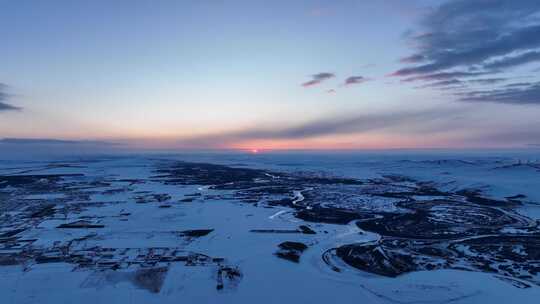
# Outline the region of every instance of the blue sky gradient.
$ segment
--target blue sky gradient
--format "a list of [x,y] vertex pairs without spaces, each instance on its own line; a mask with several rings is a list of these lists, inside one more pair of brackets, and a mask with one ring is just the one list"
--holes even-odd
[[201,148],[385,148],[408,147],[520,147],[540,142],[540,90],[538,74],[540,44],[533,37],[540,37],[540,4],[536,1],[390,1],[0,1],[0,34],[3,39],[0,58],[0,138],[53,138],[67,140],[93,140],[121,142],[134,147]]

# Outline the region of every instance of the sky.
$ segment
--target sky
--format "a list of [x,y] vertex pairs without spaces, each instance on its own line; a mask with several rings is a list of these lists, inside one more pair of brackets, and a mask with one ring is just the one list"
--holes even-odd
[[61,1],[0,0],[0,139],[0,146],[59,145],[121,147],[146,149],[346,149],[535,147],[540,145],[540,0],[493,0],[403,1],[397,0],[233,1],[136,1]]

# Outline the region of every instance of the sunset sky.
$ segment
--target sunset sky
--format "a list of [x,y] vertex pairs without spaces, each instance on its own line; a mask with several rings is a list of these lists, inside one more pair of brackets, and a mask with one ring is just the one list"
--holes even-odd
[[107,145],[113,143],[135,148],[359,149],[368,148],[523,147],[540,145],[540,0],[385,1],[252,1],[14,1],[0,0],[0,139],[0,145],[14,145],[33,142]]

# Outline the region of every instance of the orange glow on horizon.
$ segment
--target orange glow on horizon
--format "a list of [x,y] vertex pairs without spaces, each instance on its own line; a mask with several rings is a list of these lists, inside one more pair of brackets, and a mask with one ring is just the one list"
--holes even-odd
[[287,139],[269,140],[251,140],[227,144],[224,148],[245,150],[252,154],[261,153],[261,151],[288,150],[304,149],[325,150],[371,149],[390,149],[413,148],[442,148],[452,146],[451,142],[444,139],[424,136],[420,138],[416,136],[394,136],[386,134],[364,134],[360,135],[334,136],[331,137],[294,140]]
[[[330,136],[314,138],[288,139],[256,139],[244,140],[226,139],[220,142],[219,140],[198,143],[196,142],[191,143],[189,137],[185,143],[182,138],[176,137],[117,138],[91,138],[95,140],[109,141],[119,144],[116,148],[127,149],[169,150],[196,149],[211,149],[237,150],[249,154],[259,154],[273,151],[292,150],[331,150],[396,149],[419,148],[456,148],[477,147],[472,145],[467,145],[461,144],[457,138],[446,138],[435,136],[429,136],[401,135],[378,133],[380,134],[355,134],[336,136]],[[76,141],[80,138],[72,138]],[[214,137],[219,139],[219,135]]]

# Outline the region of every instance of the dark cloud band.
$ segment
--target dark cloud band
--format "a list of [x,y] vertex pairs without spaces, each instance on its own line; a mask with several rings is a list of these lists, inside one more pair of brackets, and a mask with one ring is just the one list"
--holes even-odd
[[8,100],[10,96],[9,94],[5,92],[5,90],[7,87],[7,85],[0,83],[0,112],[3,111],[14,111],[21,110],[21,108],[14,106],[5,102],[6,101]]
[[[424,81],[429,83],[420,87],[427,88],[448,89],[455,88],[470,90],[458,100],[472,102],[488,102],[514,104],[540,104],[537,85],[527,86],[520,88],[507,88],[505,82],[510,82],[527,75],[516,73],[516,67],[540,62],[540,0],[451,0],[439,6],[424,17],[418,30],[409,32],[407,37],[415,47],[413,54],[401,59],[407,66],[392,73],[391,76],[403,77],[402,82]],[[491,91],[478,92],[475,88],[484,85],[494,86]],[[484,75],[500,74],[495,78],[482,78]],[[500,84],[504,86],[495,87]]]
[[241,130],[183,139],[178,144],[190,147],[208,147],[223,146],[244,141],[255,140],[287,140],[306,139],[325,136],[360,133],[364,133],[373,131],[394,129],[401,131],[407,128],[416,128],[416,130],[433,130],[428,126],[432,123],[439,123],[454,119],[459,114],[455,110],[451,115],[449,109],[433,109],[424,111],[410,112],[400,112],[348,115],[339,115],[320,118],[299,125],[286,127],[272,126],[266,128],[256,127]]

